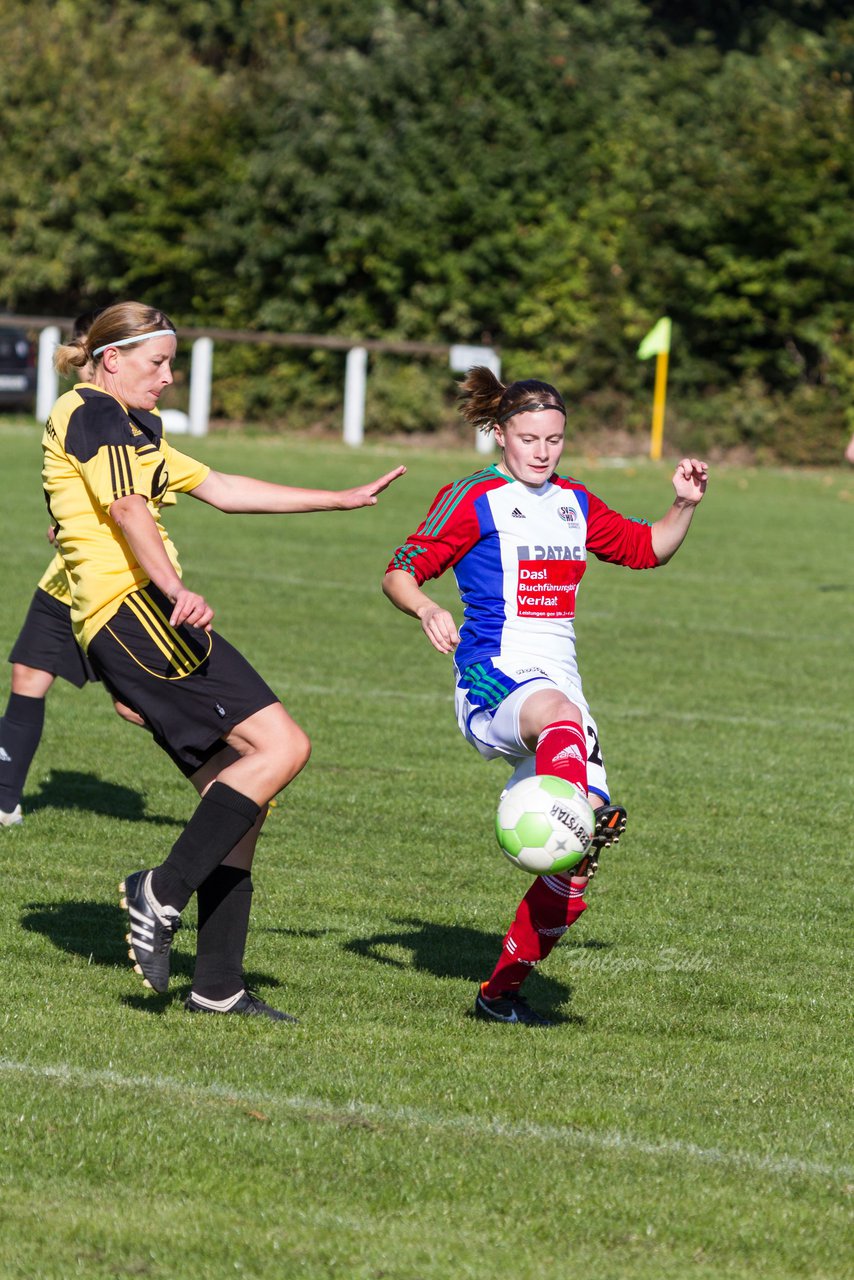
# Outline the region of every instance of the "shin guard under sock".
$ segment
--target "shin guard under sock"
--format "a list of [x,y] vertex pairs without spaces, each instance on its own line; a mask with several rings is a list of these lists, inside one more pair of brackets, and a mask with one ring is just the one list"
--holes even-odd
[[215,782],[200,801],[194,813],[162,865],[154,869],[151,881],[151,891],[158,903],[183,910],[192,894],[208,877],[252,827],[258,818],[262,808],[248,797],[221,782]]
[[571,887],[566,881],[552,876],[541,876],[536,878],[520,904],[513,922],[504,939],[502,951],[495,969],[482,990],[486,998],[494,998],[500,994],[517,990],[536,964],[546,958],[561,937],[587,907],[582,897],[583,889]]
[[28,772],[39,745],[43,730],[45,713],[45,699],[41,697],[30,697],[12,692],[9,696],[6,711],[0,722],[0,809],[9,813],[19,804]]
[[585,733],[581,726],[572,721],[559,721],[547,726],[539,735],[535,755],[535,767],[537,775],[549,775],[561,777],[579,789],[583,795],[587,796],[587,745]]
[[197,889],[198,927],[196,961],[192,987],[193,995],[215,1002],[225,1001],[244,990],[243,960],[248,929],[253,887],[249,870],[220,864]]

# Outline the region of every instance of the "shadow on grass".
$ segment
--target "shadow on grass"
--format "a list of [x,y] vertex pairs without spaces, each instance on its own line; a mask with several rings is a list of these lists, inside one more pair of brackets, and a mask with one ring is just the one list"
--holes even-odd
[[160,815],[146,814],[143,794],[133,788],[103,780],[92,774],[69,770],[51,770],[49,778],[41,783],[37,794],[26,798],[25,804],[28,814],[50,808],[65,810],[82,810],[105,816],[160,825],[181,826],[180,820]]
[[[27,903],[20,921],[25,930],[45,935],[59,950],[86,958],[90,964],[111,967],[131,967],[125,937],[128,927],[126,913],[117,906],[86,900],[48,903],[35,902]],[[162,995],[156,993],[122,996],[121,1001],[125,1006],[154,1014],[162,1014],[179,996],[183,998],[189,991],[193,973],[196,929],[190,925],[179,932],[171,959],[171,977],[184,985],[178,990]],[[268,974],[253,971],[246,974],[246,983],[250,989],[279,987],[279,981]],[[187,951],[181,949],[181,937],[187,937]]]
[[[47,903],[37,902],[27,903],[21,919],[22,927],[26,930],[44,935],[60,950],[86,958],[90,964],[113,967],[130,964],[125,936],[128,930],[128,917],[120,907],[100,902],[84,900]],[[177,976],[192,977],[193,959],[181,953],[176,944],[172,959],[172,972]]]
[[[171,978],[179,978],[183,975],[186,980],[180,987],[176,987],[164,994],[149,992],[120,996],[120,1002],[124,1007],[149,1014],[161,1016],[177,1003],[183,1004],[186,996],[190,994],[193,965],[189,958],[183,966],[179,963],[181,956],[175,951],[173,958]],[[256,991],[260,988],[272,989],[281,987],[280,981],[267,974],[248,970],[245,975],[245,986],[251,991]],[[230,1021],[244,1021],[241,1017]],[[193,1014],[194,1021],[197,1015]]]
[[[413,968],[443,978],[463,979],[474,984],[485,979],[495,966],[501,946],[501,939],[496,935],[464,926],[441,924],[412,917],[396,918],[392,923],[402,926],[400,930],[378,932],[364,938],[353,939],[343,944],[343,949],[352,954],[398,969]],[[584,1024],[584,1019],[577,1015],[559,1012],[559,1006],[569,1003],[573,989],[565,983],[536,971],[525,984],[525,995],[531,994],[533,1006],[556,1023]],[[411,962],[387,954],[387,948],[398,948],[411,953]]]
[[312,928],[291,928],[276,926],[260,926],[259,931],[269,934],[292,938],[315,939],[325,938],[333,934],[345,932],[342,928],[334,927]]

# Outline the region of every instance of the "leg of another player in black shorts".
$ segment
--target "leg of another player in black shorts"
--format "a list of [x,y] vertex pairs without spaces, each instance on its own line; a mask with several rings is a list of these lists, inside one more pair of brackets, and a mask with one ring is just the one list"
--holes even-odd
[[[52,673],[14,663],[11,689],[5,712],[0,722],[0,828],[22,824],[21,800],[29,770],[40,743],[44,725],[46,696],[56,679]],[[113,701],[116,713],[129,723],[141,726],[145,723],[136,712],[117,701]]]
[[69,606],[38,586],[33,596],[21,629],[9,657],[12,668],[11,692],[5,714],[0,722],[0,826],[18,825],[21,821],[21,799],[28,772],[39,745],[44,725],[45,699],[56,678],[60,677],[79,689],[95,679],[94,672],[74,639]]
[[44,725],[46,696],[56,677],[49,672],[15,663],[12,669],[11,689],[4,714],[0,722],[0,827],[11,827],[22,823],[21,799],[29,769],[40,742]]
[[[231,1009],[190,1005],[192,1011],[256,1013],[282,1017],[242,989],[242,958],[251,889],[248,878],[251,856],[267,803],[303,769],[311,752],[308,738],[277,701],[250,716],[225,736],[233,754],[208,783],[204,770],[195,775],[204,792],[195,811],[164,863],[148,872],[137,872],[125,882],[126,904],[131,915],[131,954],[148,985],[161,992],[168,988],[170,944],[182,910],[194,892],[201,892],[200,911],[203,922],[201,982],[218,995],[204,998],[214,1005],[223,1004],[219,994],[236,981],[237,965],[224,954],[239,955],[241,987],[224,996],[226,1002],[238,997]],[[223,954],[218,958],[212,956],[218,947]]]

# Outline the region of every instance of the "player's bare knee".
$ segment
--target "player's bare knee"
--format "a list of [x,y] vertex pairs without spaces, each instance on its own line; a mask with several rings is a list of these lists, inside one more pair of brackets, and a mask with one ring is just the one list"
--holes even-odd
[[276,795],[298,775],[308,762],[311,752],[311,742],[307,735],[295,724],[291,723],[286,732],[272,737],[265,742],[258,751],[251,754],[259,771],[267,780],[267,788],[271,796]]
[[532,693],[522,705],[519,716],[519,730],[523,740],[530,747],[534,746],[540,734],[552,724],[568,721],[583,725],[583,718],[579,707],[565,694],[556,688],[549,690],[541,689]]
[[11,685],[11,692],[24,697],[42,698],[46,696],[55,679],[54,675],[41,669],[33,668],[15,662],[12,666]]
[[311,754],[312,745],[308,736],[299,726],[293,725],[282,745],[281,757],[288,762],[289,780],[301,772],[308,762]]

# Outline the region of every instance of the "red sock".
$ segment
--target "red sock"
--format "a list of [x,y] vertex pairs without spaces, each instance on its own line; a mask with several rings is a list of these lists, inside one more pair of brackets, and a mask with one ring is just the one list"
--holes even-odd
[[577,919],[587,906],[582,897],[583,888],[573,888],[565,881],[553,876],[542,876],[536,878],[517,909],[516,915],[504,940],[501,955],[491,977],[482,986],[482,993],[490,999],[509,991],[516,991],[537,963],[546,958],[569,926]]
[[535,773],[561,777],[575,786],[586,796],[587,792],[587,744],[585,734],[581,726],[571,721],[560,721],[547,726],[538,737],[535,758]]

